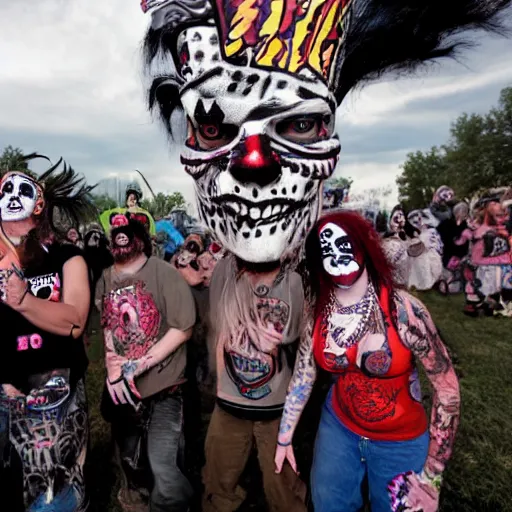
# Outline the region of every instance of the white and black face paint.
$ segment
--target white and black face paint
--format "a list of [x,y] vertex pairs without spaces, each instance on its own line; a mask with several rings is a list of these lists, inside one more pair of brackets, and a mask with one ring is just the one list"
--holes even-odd
[[[321,182],[331,176],[337,164],[340,145],[334,133],[335,104],[326,86],[320,81],[305,81],[287,74],[237,66],[225,62],[216,66],[214,43],[217,39],[215,27],[193,27],[181,39],[190,54],[190,63],[183,68],[192,81],[181,90],[181,101],[189,121],[189,137],[182,158],[186,170],[195,180],[197,201],[200,217],[224,247],[247,262],[266,262],[279,260],[287,251],[292,251],[304,240],[319,215]],[[194,58],[200,53],[202,72]],[[203,41],[203,51],[196,48],[199,41]]]
[[410,224],[416,228],[420,230],[426,227],[429,228],[435,228],[440,223],[434,216],[431,212],[429,208],[420,210],[413,210],[408,214],[407,219]]
[[343,287],[350,287],[358,280],[364,269],[364,259],[362,253],[354,246],[352,241],[345,231],[339,226],[333,223],[326,223],[319,231],[319,237],[322,259],[322,264],[325,271],[336,285]]
[[390,230],[395,233],[397,233],[403,230],[405,226],[405,216],[403,211],[399,209],[394,211],[391,217],[390,222]]
[[4,222],[22,221],[31,217],[35,209],[38,197],[37,187],[32,180],[21,175],[14,174],[4,179],[0,192],[0,211],[1,217]]

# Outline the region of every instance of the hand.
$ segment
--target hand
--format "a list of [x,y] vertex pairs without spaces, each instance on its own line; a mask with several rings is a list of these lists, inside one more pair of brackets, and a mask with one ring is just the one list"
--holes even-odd
[[139,375],[145,372],[147,368],[146,358],[144,357],[139,360],[129,360],[125,362],[122,366],[122,374],[129,387],[130,391],[139,399],[142,398],[135,384],[135,378]]
[[427,478],[424,478],[412,472],[408,472],[397,475],[388,486],[388,491],[391,501],[391,510],[394,512],[402,511],[421,512],[437,512],[439,505],[439,489],[434,486]]
[[124,378],[120,378],[119,380],[111,382],[108,378],[106,382],[109,393],[115,405],[126,404],[131,404],[135,408],[137,407],[133,400],[131,396],[129,387],[127,383]]
[[14,399],[24,397],[26,396],[23,393],[13,386],[9,384],[3,384],[3,391],[5,395],[9,398]]
[[408,505],[412,511],[433,512],[437,512],[439,505],[439,490],[427,479],[413,473],[409,478]]
[[28,291],[28,289],[26,281],[20,277],[20,276],[17,272],[13,272],[9,277],[5,286],[5,293],[4,302],[12,308],[15,309],[19,307],[23,301]]
[[275,458],[276,472],[277,474],[281,473],[283,466],[285,461],[288,461],[294,472],[298,475],[297,466],[295,458],[292,444],[286,446],[282,446],[278,444],[276,449]]
[[107,350],[105,357],[106,367],[108,378],[111,382],[116,381],[123,376],[123,365],[127,363],[128,359],[119,355],[112,351]]

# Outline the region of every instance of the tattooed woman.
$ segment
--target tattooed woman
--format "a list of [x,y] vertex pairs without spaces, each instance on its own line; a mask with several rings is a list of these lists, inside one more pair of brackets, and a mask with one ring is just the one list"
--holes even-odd
[[88,508],[83,473],[87,444],[87,411],[83,378],[87,365],[82,335],[88,315],[90,302],[88,269],[80,249],[68,243],[59,243],[57,239],[66,237],[54,223],[55,213],[78,224],[82,215],[94,210],[89,195],[90,188],[65,163],[62,172],[58,172],[61,161],[36,179],[23,172],[7,172],[0,181],[1,253],[0,259],[1,279],[0,323],[2,327],[2,355],[0,362],[0,449],[3,456],[0,460],[0,491],[2,496],[9,496],[9,511],[52,512],[82,512]]
[[[390,269],[382,251],[377,234],[371,225],[356,213],[337,212],[322,218],[307,241],[308,264],[311,269],[311,280],[317,296],[313,342],[315,358],[321,367],[335,376],[335,381],[325,402],[316,441],[311,483],[315,510],[322,512],[359,510],[364,502],[359,488],[366,475],[369,485],[369,497],[373,512],[390,511],[395,511],[418,510],[433,512],[437,510],[443,470],[451,454],[459,417],[460,402],[458,381],[446,349],[428,311],[420,301],[403,290],[395,288]],[[429,430],[416,368],[416,361],[422,364],[434,389],[432,413]]]

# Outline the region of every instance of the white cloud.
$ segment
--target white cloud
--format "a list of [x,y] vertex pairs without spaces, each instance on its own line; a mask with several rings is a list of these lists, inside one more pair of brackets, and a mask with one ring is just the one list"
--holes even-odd
[[[149,19],[140,11],[139,0],[25,0],[14,2],[2,1],[0,9],[0,148],[8,144],[18,145],[28,151],[37,150],[57,159],[61,154],[93,182],[110,174],[123,175],[140,168],[156,191],[182,191],[189,202],[193,200],[192,180],[182,170],[176,152],[170,153],[165,136],[146,111],[141,68],[141,42]],[[451,120],[464,110],[487,109],[496,102],[499,88],[512,81],[512,46],[510,41],[486,39],[483,46],[470,54],[463,65],[445,61],[420,78],[380,83],[349,95],[338,116],[344,151],[338,173],[355,178],[355,190],[393,183],[408,150],[422,149],[445,142]],[[443,108],[434,107],[444,98]]]

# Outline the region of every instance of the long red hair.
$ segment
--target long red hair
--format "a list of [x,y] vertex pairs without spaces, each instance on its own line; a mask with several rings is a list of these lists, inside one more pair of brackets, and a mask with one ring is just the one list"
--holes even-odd
[[[391,303],[392,293],[395,286],[393,280],[391,267],[387,260],[381,245],[380,237],[372,224],[358,213],[351,211],[338,211],[327,214],[319,219],[310,233],[306,242],[306,262],[309,273],[311,286],[316,302],[315,309],[316,317],[322,313],[328,301],[334,285],[323,269],[321,251],[318,232],[325,224],[332,223],[342,228],[356,245],[358,245],[365,255],[365,263],[368,274],[379,296],[382,287],[388,288]],[[394,309],[390,303],[390,312]]]

